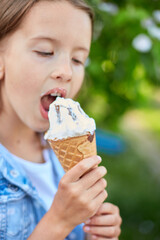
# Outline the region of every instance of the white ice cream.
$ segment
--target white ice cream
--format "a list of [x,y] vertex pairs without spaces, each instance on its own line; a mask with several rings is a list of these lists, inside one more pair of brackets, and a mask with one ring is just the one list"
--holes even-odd
[[46,139],[52,139],[54,140],[65,139],[69,137],[72,137],[84,135],[88,133],[94,133],[94,132],[96,128],[95,122],[93,118],[89,118],[87,114],[81,108],[79,103],[74,101],[71,99],[66,99],[58,97],[57,98],[50,106],[48,115],[49,117],[50,128],[49,129],[46,133],[44,137]]

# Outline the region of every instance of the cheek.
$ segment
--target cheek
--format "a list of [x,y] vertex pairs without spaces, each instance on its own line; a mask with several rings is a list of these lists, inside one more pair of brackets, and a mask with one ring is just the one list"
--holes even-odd
[[[7,77],[6,75],[6,80],[8,84],[13,91],[15,92],[19,92],[20,96],[22,94],[28,94],[35,90],[38,86],[38,82],[37,75],[35,69],[34,69],[30,67],[26,67],[26,66],[22,64],[17,68],[12,68],[10,72],[9,72]],[[8,82],[7,80],[8,78]]]
[[76,96],[80,89],[83,83],[84,77],[84,71],[80,73],[75,78],[73,82],[71,92],[71,96],[70,97],[72,98]]

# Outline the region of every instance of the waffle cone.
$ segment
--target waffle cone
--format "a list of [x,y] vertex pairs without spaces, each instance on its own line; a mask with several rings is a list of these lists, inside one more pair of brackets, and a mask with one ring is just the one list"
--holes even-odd
[[96,134],[92,134],[88,133],[88,134],[81,136],[73,137],[65,139],[55,141],[55,140],[48,139],[48,141],[51,147],[55,153],[61,164],[64,170],[67,171],[70,169],[83,159],[97,154],[95,135]]

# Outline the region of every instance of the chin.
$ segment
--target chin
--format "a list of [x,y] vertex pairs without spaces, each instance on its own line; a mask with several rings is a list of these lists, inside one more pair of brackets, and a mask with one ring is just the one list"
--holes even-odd
[[44,133],[48,130],[49,126],[49,122],[48,124],[41,124],[38,126],[32,126],[31,129],[36,132],[39,133]]

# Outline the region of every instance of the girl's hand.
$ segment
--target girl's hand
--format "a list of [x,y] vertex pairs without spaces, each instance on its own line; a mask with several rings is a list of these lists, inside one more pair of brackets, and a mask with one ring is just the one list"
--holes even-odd
[[122,220],[120,216],[119,209],[118,207],[110,203],[103,203],[94,216],[85,222],[86,223],[84,226],[84,231],[91,234],[90,238],[88,239],[95,240],[118,240],[118,238],[121,232],[120,226],[122,222]]
[[101,205],[107,197],[107,193],[105,188],[107,184],[105,179],[102,179],[106,173],[105,167],[97,167],[101,160],[99,156],[96,156],[89,158],[83,160],[66,173],[61,180],[59,184],[58,190],[56,194],[53,202],[49,212],[51,220],[55,222],[56,217],[56,222],[60,223],[62,229],[68,230],[66,233],[71,231],[77,225],[84,222],[88,219],[95,215]]

